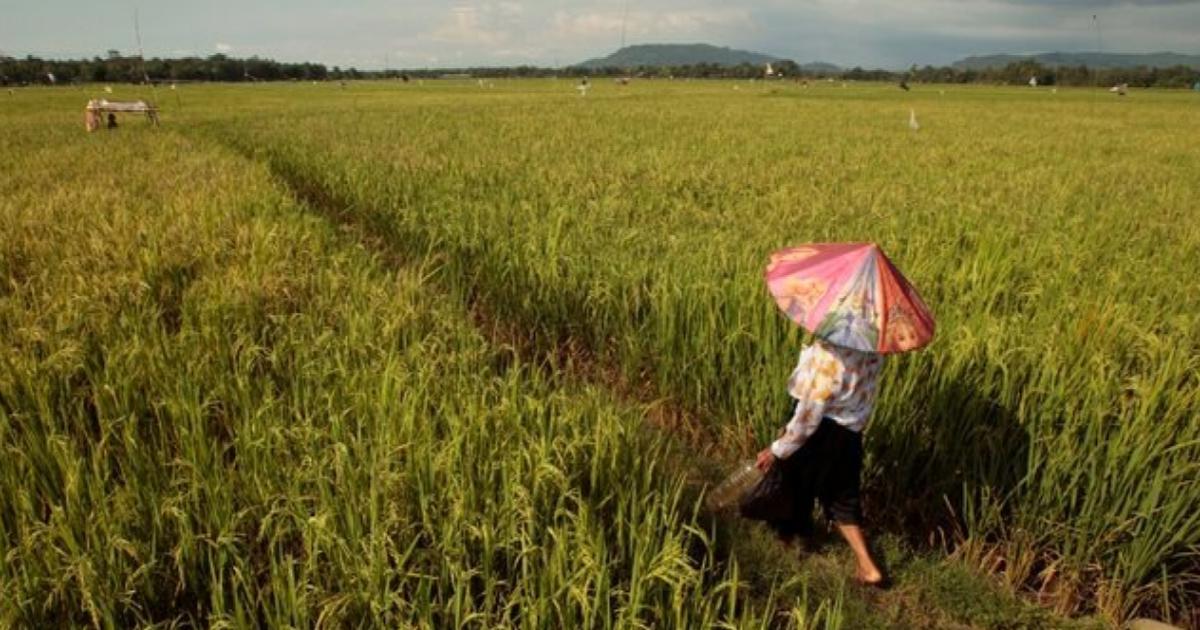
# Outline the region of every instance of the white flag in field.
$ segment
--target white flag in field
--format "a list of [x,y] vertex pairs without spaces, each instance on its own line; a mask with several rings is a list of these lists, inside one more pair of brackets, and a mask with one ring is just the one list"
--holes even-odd
[[56,84],[56,78],[54,74],[52,73],[47,73],[47,77],[50,83],[52,84]]
[[1029,81],[1029,85],[1032,87],[1037,87],[1038,83],[1036,75],[1035,77],[1031,77]]

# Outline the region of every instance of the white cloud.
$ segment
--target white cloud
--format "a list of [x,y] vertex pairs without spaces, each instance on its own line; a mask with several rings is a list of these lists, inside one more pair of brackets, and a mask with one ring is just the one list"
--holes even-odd
[[627,44],[671,41],[710,41],[726,45],[731,35],[748,36],[759,30],[749,10],[740,8],[689,6],[666,1],[656,9],[631,9],[626,15],[619,3],[588,2],[582,8],[550,10],[545,0],[482,0],[445,9],[436,23],[423,34],[404,42],[406,48],[421,48],[443,52],[453,51],[456,58],[507,63],[544,63],[557,59],[566,52],[570,62],[583,59],[586,54],[615,49],[624,30]]
[[[287,61],[311,60],[337,66],[352,63],[381,68],[387,51],[398,51],[387,63],[395,67],[465,64],[567,64],[612,52],[620,43],[623,23],[626,44],[700,42],[766,52],[802,61],[822,59],[845,65],[905,67],[912,63],[948,63],[968,54],[1062,50],[1156,51],[1200,52],[1200,3],[1196,0],[656,0],[647,3],[622,0],[382,0],[306,0],[281,13],[278,1],[212,0],[141,13],[150,57],[179,51],[255,54]],[[0,24],[0,41],[10,54],[91,56],[129,38],[129,20],[73,21],[72,2],[19,2]],[[1100,43],[1090,16],[1098,14],[1103,37]]]
[[478,46],[492,46],[501,45],[511,41],[528,27],[524,19],[524,7],[521,3],[509,1],[483,2],[473,6],[458,6],[450,9],[449,13],[429,35],[430,39],[437,42]]
[[499,48],[490,52],[498,57],[520,59],[532,59],[544,54],[545,50],[539,47],[531,46],[519,46],[511,48]]
[[748,10],[732,8],[710,8],[706,9],[656,10],[631,10],[627,16],[620,10],[583,12],[556,11],[552,23],[552,35],[564,39],[610,39],[624,28],[627,38],[702,36],[717,31],[725,31],[755,29],[756,25]]

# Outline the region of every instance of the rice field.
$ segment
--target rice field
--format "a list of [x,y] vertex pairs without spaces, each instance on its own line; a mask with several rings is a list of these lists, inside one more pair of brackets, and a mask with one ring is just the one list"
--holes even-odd
[[[921,86],[907,94],[892,87],[709,82],[598,83],[582,98],[569,81],[459,82],[185,86],[174,92],[117,88],[161,103],[162,128],[131,119],[112,133],[82,134],[86,89],[21,90],[0,105],[7,134],[0,174],[0,336],[9,348],[0,367],[0,533],[0,624],[53,625],[676,627],[868,627],[856,597],[751,561],[741,525],[716,522],[699,510],[699,482],[754,451],[776,431],[786,403],[783,383],[804,338],[777,313],[760,282],[771,250],[805,241],[876,240],[906,273],[938,317],[938,338],[926,351],[890,360],[867,443],[867,519],[919,553],[952,553],[933,573],[965,565],[1061,615],[1094,614],[1112,623],[1138,614],[1194,623],[1200,594],[1200,296],[1193,277],[1200,260],[1200,103],[1192,93],[1136,92],[1122,99],[1093,91]],[[994,616],[967,625],[1004,625]]]

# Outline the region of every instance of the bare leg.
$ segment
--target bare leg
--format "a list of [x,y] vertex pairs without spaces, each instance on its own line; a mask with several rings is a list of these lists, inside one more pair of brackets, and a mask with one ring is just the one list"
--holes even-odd
[[870,554],[863,532],[858,525],[848,525],[838,524],[837,528],[855,554],[857,563],[857,570],[856,575],[858,579],[868,584],[876,584],[882,581],[883,576]]

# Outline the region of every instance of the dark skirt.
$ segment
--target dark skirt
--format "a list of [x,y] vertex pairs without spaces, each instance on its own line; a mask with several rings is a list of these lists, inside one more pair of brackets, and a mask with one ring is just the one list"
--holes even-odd
[[829,418],[823,418],[818,428],[803,446],[786,459],[777,460],[759,485],[744,498],[740,506],[741,514],[748,518],[765,521],[782,539],[789,540],[797,536],[810,537],[813,532],[812,516],[814,499],[820,502],[828,519],[842,525],[857,525],[861,523],[860,480],[863,456],[862,435],[846,428]]

